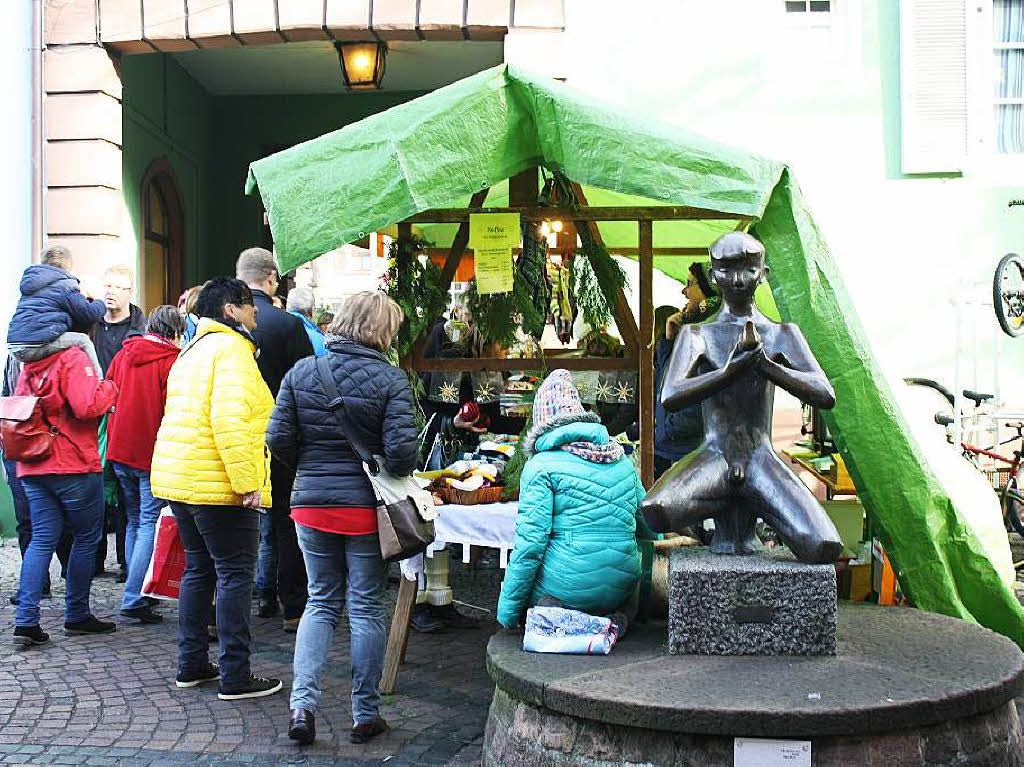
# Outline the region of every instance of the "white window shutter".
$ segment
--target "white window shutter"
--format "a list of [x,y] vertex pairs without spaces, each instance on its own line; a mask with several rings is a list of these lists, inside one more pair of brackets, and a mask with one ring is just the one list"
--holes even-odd
[[961,171],[963,167],[967,144],[967,39],[964,0],[901,0],[901,78],[902,172],[909,174]]

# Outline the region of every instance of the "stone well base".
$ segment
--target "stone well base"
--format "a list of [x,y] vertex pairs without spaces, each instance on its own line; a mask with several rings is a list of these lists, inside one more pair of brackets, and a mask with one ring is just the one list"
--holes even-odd
[[[732,736],[683,734],[611,724],[564,715],[514,698],[497,687],[490,709],[483,749],[484,766],[558,765],[639,764],[733,767],[733,740]],[[976,767],[995,765],[1024,766],[1021,726],[1012,700],[988,713],[901,732],[850,737],[830,736],[812,738],[812,757],[815,767]]]

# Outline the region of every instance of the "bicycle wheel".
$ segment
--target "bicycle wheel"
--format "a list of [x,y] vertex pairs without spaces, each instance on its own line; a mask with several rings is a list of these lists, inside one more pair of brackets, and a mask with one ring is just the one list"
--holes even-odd
[[1017,337],[1024,334],[1024,260],[1016,254],[1011,253],[1004,256],[999,262],[995,271],[993,282],[993,305],[999,323],[1003,331],[1012,337]]
[[1017,476],[1013,476],[1008,481],[1001,495],[1001,504],[1004,518],[1008,518],[1012,527],[1019,535],[1024,536],[1024,503],[1021,499],[1021,495]]

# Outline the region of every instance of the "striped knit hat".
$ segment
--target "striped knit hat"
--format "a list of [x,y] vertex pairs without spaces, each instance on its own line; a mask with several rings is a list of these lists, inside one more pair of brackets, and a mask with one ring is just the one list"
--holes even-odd
[[533,405],[533,422],[531,430],[524,439],[523,449],[528,457],[534,454],[536,440],[544,434],[571,423],[582,422],[599,423],[600,419],[597,413],[585,411],[568,371],[558,368],[546,378],[536,392]]

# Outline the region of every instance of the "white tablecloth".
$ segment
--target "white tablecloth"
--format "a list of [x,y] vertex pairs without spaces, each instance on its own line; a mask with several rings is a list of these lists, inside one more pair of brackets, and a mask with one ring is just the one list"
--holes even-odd
[[[500,565],[503,569],[507,563],[507,555],[513,544],[518,506],[516,502],[467,505],[447,504],[437,507],[438,516],[435,522],[435,541],[427,550],[426,555],[430,556],[450,543],[463,544],[463,562],[469,562],[470,545],[500,549]],[[403,576],[409,580],[415,580],[423,570],[423,554],[400,562]]]

